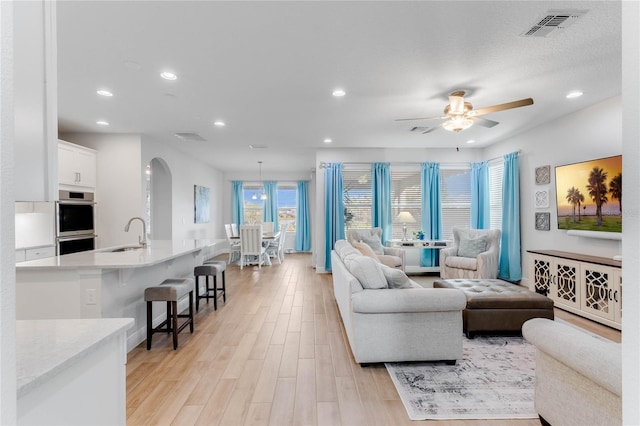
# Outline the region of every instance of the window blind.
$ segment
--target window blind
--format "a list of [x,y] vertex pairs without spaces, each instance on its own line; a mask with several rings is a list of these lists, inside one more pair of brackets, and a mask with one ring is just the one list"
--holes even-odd
[[468,228],[470,224],[471,186],[470,181],[470,170],[468,166],[463,166],[459,167],[453,167],[441,168],[440,172],[441,186],[442,231],[442,239],[453,239],[452,227],[464,227]]
[[372,224],[371,211],[372,195],[371,170],[370,166],[364,165],[344,165],[343,170],[343,198],[345,210],[345,227],[348,229],[362,229],[371,228]]
[[416,221],[415,223],[406,223],[408,239],[412,237],[412,232],[421,230],[421,172],[419,166],[409,167],[395,167],[391,166],[391,171],[392,187],[391,191],[392,205],[392,219],[393,217],[392,236],[393,239],[401,239],[403,236],[403,224],[394,221],[400,212],[406,211],[412,214]]
[[504,169],[504,162],[502,159],[489,164],[489,176],[490,210],[490,229],[497,229],[501,230],[502,220],[502,193]]

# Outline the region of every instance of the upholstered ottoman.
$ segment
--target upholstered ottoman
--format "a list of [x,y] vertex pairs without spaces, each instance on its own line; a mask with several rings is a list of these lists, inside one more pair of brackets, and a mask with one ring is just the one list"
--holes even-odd
[[463,329],[468,338],[472,338],[478,332],[506,332],[521,333],[521,328],[524,322],[533,318],[545,318],[554,320],[553,301],[546,296],[530,291],[525,287],[496,279],[449,279],[434,281],[434,288],[454,288],[463,291],[467,300],[466,307],[463,312]]

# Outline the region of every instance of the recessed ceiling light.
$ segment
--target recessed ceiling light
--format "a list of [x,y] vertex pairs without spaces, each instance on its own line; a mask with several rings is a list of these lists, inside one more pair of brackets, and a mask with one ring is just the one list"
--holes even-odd
[[469,140],[468,139],[467,144],[472,144],[476,142],[475,140]]
[[332,139],[328,138],[326,138],[322,141],[326,144],[328,144],[332,143]]
[[103,120],[98,120],[100,121],[96,121],[96,124],[103,126],[108,126],[109,124],[108,122]]
[[97,90],[96,94],[106,97],[112,97],[113,95],[113,93],[107,90],[101,89],[102,90]]
[[335,89],[332,93],[333,96],[336,97],[342,97],[346,95],[346,92],[342,89]]
[[214,126],[219,127],[224,127],[226,125],[225,122],[224,122],[220,120],[217,120],[213,122]]
[[162,78],[163,78],[167,80],[175,80],[177,79],[177,75],[171,72],[165,71],[160,74]]
[[573,91],[566,95],[566,98],[570,99],[579,97],[583,95],[583,92],[579,91]]

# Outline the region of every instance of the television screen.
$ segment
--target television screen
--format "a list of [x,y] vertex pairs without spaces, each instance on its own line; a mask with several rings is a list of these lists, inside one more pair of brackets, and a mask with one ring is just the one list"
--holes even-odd
[[622,232],[622,155],[610,157],[555,167],[558,229],[616,232]]

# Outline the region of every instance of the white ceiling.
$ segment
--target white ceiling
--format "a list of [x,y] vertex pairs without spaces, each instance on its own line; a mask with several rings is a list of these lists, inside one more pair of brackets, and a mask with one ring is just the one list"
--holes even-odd
[[[239,2],[131,1],[127,2],[59,1],[57,10],[58,26],[59,132],[95,132],[140,133],[182,149],[224,171],[254,170],[259,159],[263,161],[263,170],[307,171],[315,165],[315,151],[330,148],[424,148],[464,146],[469,138],[477,141],[474,147],[482,147],[621,93],[621,2],[554,1],[390,2]],[[410,127],[435,125],[438,121],[394,122],[397,118],[441,115],[450,91],[467,90],[466,100],[476,108],[532,97],[535,105],[486,115],[501,124],[493,128],[474,126],[457,134],[439,129],[429,134],[411,133]],[[575,24],[549,38],[528,38],[519,36],[550,9],[588,9]],[[179,132],[198,133],[205,141],[183,141],[172,135]],[[158,73],[167,69],[174,71],[179,79],[172,82],[161,79]],[[564,97],[572,89],[585,92],[581,98],[569,100]],[[115,95],[108,99],[95,94],[100,87],[111,90]],[[331,93],[339,86],[348,92],[344,98],[334,98]],[[227,122],[224,128],[215,128],[212,123],[218,118]],[[101,118],[111,124],[106,128],[94,124]],[[250,149],[249,144],[266,145],[268,149]],[[334,140],[330,146],[322,142],[327,136]]]

